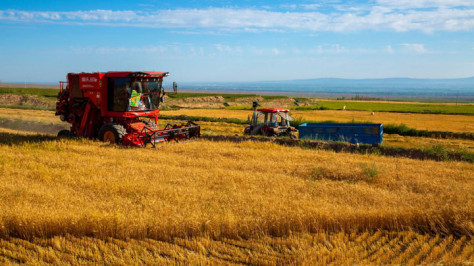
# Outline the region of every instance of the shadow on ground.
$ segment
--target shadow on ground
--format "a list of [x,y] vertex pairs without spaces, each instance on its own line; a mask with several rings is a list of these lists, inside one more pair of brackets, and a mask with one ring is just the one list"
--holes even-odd
[[27,135],[11,133],[0,132],[0,144],[11,145],[16,145],[26,143],[38,143],[48,141],[56,140],[57,138],[56,136],[43,134],[37,134]]
[[0,127],[9,129],[25,131],[37,133],[52,134],[57,134],[60,130],[67,129],[70,127],[66,124],[48,123],[34,121],[29,121],[18,119],[14,119],[0,118]]

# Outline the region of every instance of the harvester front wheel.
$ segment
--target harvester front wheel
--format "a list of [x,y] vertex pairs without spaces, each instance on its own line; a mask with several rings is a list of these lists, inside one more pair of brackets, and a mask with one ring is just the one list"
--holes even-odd
[[102,126],[99,131],[99,139],[102,141],[115,144],[121,144],[122,140],[122,137],[126,134],[126,130],[125,129],[122,125],[118,124],[107,124],[103,126]]

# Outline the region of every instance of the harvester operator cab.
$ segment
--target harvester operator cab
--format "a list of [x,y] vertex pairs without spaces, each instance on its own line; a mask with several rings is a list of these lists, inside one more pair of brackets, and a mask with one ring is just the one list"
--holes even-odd
[[162,82],[160,78],[151,78],[111,77],[108,81],[108,85],[109,101],[108,106],[110,111],[120,112],[133,111],[149,111],[158,109],[160,102],[164,102],[164,97],[165,93],[162,86]]

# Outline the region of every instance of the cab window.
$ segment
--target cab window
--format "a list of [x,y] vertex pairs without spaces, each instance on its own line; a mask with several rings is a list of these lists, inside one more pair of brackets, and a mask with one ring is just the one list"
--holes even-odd
[[108,78],[108,95],[109,93],[108,102],[108,107],[109,111],[122,112],[128,111],[127,110],[131,93],[130,78]]

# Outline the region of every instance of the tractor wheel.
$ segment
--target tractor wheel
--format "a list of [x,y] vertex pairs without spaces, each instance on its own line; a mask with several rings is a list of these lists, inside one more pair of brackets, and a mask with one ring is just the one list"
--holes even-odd
[[69,138],[70,136],[70,131],[68,130],[60,130],[57,135],[58,138]]
[[103,126],[102,126],[99,131],[99,140],[110,143],[115,144],[121,144],[122,140],[122,137],[126,134],[126,130],[125,129],[122,125],[118,124],[107,124]]

